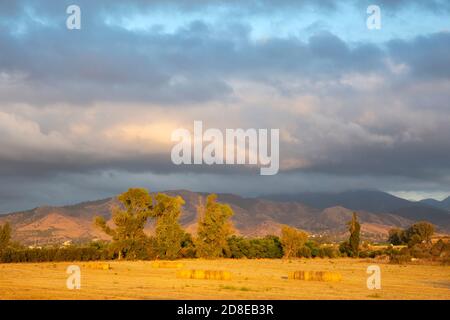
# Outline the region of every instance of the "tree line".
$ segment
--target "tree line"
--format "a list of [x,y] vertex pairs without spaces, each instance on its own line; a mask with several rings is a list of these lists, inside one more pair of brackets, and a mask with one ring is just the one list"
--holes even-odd
[[[332,247],[323,248],[309,239],[306,232],[286,225],[281,227],[281,237],[271,235],[261,238],[247,238],[234,235],[234,230],[230,218],[235,214],[229,205],[217,202],[217,195],[211,194],[206,197],[206,203],[200,203],[197,209],[198,213],[197,232],[195,236],[188,233],[180,226],[179,219],[184,201],[180,196],[171,196],[160,193],[153,197],[146,189],[131,189],[118,197],[123,207],[114,209],[112,215],[113,226],[108,226],[104,217],[95,217],[96,226],[112,237],[110,248],[113,252],[114,258],[121,259],[147,259],[205,258],[209,259],[222,258],[252,258],[333,257],[340,256],[339,249]],[[154,220],[156,224],[155,234],[151,236],[145,235],[144,228],[149,220]]]
[[391,262],[404,263],[416,259],[438,261],[446,264],[450,264],[450,242],[445,242],[441,239],[434,243],[432,241],[432,237],[435,231],[434,225],[425,221],[418,222],[405,229],[396,228],[389,230],[389,241],[392,245],[403,246],[399,249],[392,249],[391,254]]
[[[0,227],[0,262],[80,261],[117,259],[140,260],[191,258],[205,258],[209,259],[222,258],[291,258],[302,257],[306,258],[325,257],[333,258],[340,257],[373,257],[384,254],[401,255],[393,249],[372,251],[361,249],[361,228],[356,212],[348,223],[349,239],[338,245],[330,244],[324,245],[312,240],[306,232],[287,225],[281,226],[281,236],[270,235],[262,238],[248,238],[235,235],[231,219],[234,213],[228,204],[219,203],[215,194],[207,195],[205,203],[201,202],[197,208],[198,214],[197,231],[195,236],[185,231],[179,223],[182,207],[186,202],[179,196],[172,196],[162,193],[152,195],[145,189],[133,188],[118,196],[120,205],[112,209],[112,223],[108,223],[103,217],[98,216],[94,218],[94,225],[112,238],[110,242],[103,241],[68,247],[51,247],[40,249],[30,249],[11,242],[11,226],[7,223]],[[434,231],[433,226],[425,222],[419,222],[405,230],[393,229],[389,235],[389,241],[394,245],[407,243],[409,247],[417,251],[417,246],[429,242]],[[149,221],[155,222],[155,232],[151,235],[147,235],[144,230]]]

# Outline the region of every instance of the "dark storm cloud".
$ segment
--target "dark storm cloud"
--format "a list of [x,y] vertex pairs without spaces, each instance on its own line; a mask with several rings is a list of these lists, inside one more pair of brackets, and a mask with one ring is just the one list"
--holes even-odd
[[[29,204],[51,201],[52,195],[59,192],[61,198],[71,192],[70,201],[82,200],[90,194],[94,198],[125,189],[141,174],[159,174],[154,183],[171,188],[194,186],[210,190],[216,186],[209,179],[219,179],[223,182],[218,191],[250,190],[266,194],[273,187],[279,192],[311,187],[356,188],[353,186],[399,189],[402,183],[425,189],[440,190],[447,188],[450,174],[450,84],[450,33],[442,32],[379,43],[364,41],[350,41],[329,31],[317,31],[306,39],[291,35],[252,39],[252,25],[244,18],[259,13],[283,12],[310,7],[331,12],[340,11],[340,1],[133,1],[56,1],[0,1],[0,109],[0,202],[0,211],[13,208],[19,201]],[[287,160],[280,177],[273,177],[272,183],[262,183],[256,171],[244,167],[206,166],[174,166],[170,161],[170,146],[155,146],[142,138],[140,128],[122,132],[121,125],[136,124],[142,126],[141,116],[156,123],[172,120],[177,124],[195,117],[206,122],[228,127],[280,128],[282,133],[280,160]],[[107,18],[117,18],[155,8],[169,8],[177,13],[198,12],[220,4],[242,18],[237,22],[210,23],[197,18],[169,32],[156,24],[142,31],[107,23]],[[393,12],[405,7],[442,13],[450,10],[448,1],[398,1],[377,2]],[[74,2],[82,7],[82,31],[72,31],[65,29],[66,7]],[[151,117],[156,106],[168,111],[167,119],[159,113]],[[29,193],[29,200],[17,195],[23,185]],[[118,176],[114,187],[106,171]],[[125,134],[129,140],[120,140]],[[107,136],[117,130],[117,135]]]
[[[249,35],[250,29],[244,24],[217,27],[196,21],[172,34],[153,32],[134,32],[107,25],[102,20],[104,10],[121,6],[119,2],[94,4],[90,2],[83,11],[83,30],[71,33],[63,27],[65,16],[59,12],[58,18],[42,10],[34,13],[45,12],[42,19],[57,19],[58,27],[31,21],[24,34],[4,33],[0,34],[0,70],[7,72],[13,85],[8,87],[8,94],[2,91],[1,99],[5,101],[42,103],[71,102],[77,104],[88,104],[94,101],[139,101],[171,104],[191,102],[198,103],[229,98],[233,96],[233,90],[227,81],[237,78],[263,82],[271,79],[273,75],[299,75],[312,78],[339,77],[348,72],[383,72],[385,67],[383,60],[389,56],[381,48],[369,43],[359,43],[351,46],[331,33],[323,32],[313,36],[306,42],[296,38],[273,38],[263,42],[252,42]],[[449,34],[439,34],[409,42],[402,40],[391,41],[388,45],[396,62],[409,64],[419,75],[448,75],[448,59]],[[158,2],[145,3],[137,1],[135,6],[158,5]],[[8,10],[24,8],[16,5]],[[18,27],[13,23],[10,30]],[[89,12],[85,21],[84,12]],[[266,6],[272,2],[261,2]],[[63,3],[56,5],[64,8]]]
[[[203,10],[207,7],[234,7],[238,10],[250,12],[272,12],[276,10],[296,9],[310,6],[321,9],[337,10],[344,1],[334,0],[249,0],[245,1],[235,0],[188,0],[184,1],[172,0],[130,0],[125,3],[120,0],[100,0],[96,1],[84,0],[70,1],[72,0],[42,0],[38,1],[20,0],[14,1],[1,1],[0,8],[3,12],[8,14],[20,12],[24,6],[36,3],[48,13],[52,13],[57,12],[57,9],[73,4],[88,5],[98,10],[109,9],[115,7],[125,10],[164,7],[172,6],[184,11],[194,11]],[[381,0],[375,1],[363,0],[351,0],[346,2],[348,3],[367,6],[371,4],[376,4],[385,7],[395,9],[401,9],[405,7],[417,7],[438,12],[445,11],[450,8],[450,4],[445,0]]]
[[327,150],[328,158],[316,161],[312,168],[301,170],[305,171],[337,174],[340,175],[361,175],[369,173],[373,175],[388,176],[401,176],[424,179],[428,179],[438,181],[448,179],[448,175],[450,159],[450,142],[446,137],[450,137],[450,128],[442,126],[436,128],[439,132],[422,137],[423,141],[395,143],[391,146],[375,145],[359,145],[346,148],[342,145],[329,146]]
[[[361,1],[367,5],[372,4],[376,4],[383,8],[386,8],[394,10],[400,10],[405,8],[412,7],[418,8],[424,10],[431,11],[437,13],[448,13],[450,10],[450,3],[446,0],[430,0],[426,1],[418,0],[389,0],[367,1]],[[361,2],[358,3],[361,4]]]
[[[87,103],[94,101],[139,101],[169,103],[201,102],[222,99],[232,95],[233,91],[225,79],[242,78],[263,82],[269,80],[271,74],[301,75],[305,77],[337,77],[346,72],[369,72],[381,68],[384,55],[380,49],[370,44],[362,44],[352,48],[336,36],[328,33],[322,33],[312,37],[305,43],[298,39],[270,39],[263,43],[253,43],[246,34],[239,35],[244,26],[233,26],[223,34],[200,22],[196,22],[174,34],[140,34],[114,29],[104,26],[96,33],[73,34],[63,29],[36,29],[19,38],[13,35],[2,34],[0,45],[4,49],[0,58],[0,69],[11,75],[13,85],[8,87],[8,94],[2,94],[0,99],[4,101],[19,101],[40,104],[60,102]],[[227,34],[235,34],[234,39]]]
[[2,1],[0,4],[0,12],[6,15],[20,14],[28,7],[38,7],[45,11],[46,15],[57,15],[60,9],[64,9],[73,4],[92,9],[86,13],[94,11],[98,12],[105,11],[118,10],[127,13],[138,10],[165,8],[172,8],[185,12],[202,11],[206,8],[233,8],[238,11],[246,13],[265,12],[272,12],[275,10],[300,9],[306,6],[312,6],[316,8],[334,10],[337,8],[339,1],[331,0],[323,0],[319,1],[311,0],[249,0],[245,1],[235,0],[189,0],[185,1],[169,0],[132,0],[125,3],[121,0],[100,0],[96,1],[86,0],[79,0],[75,1],[67,0],[41,0],[37,1],[21,0],[15,1]]
[[413,75],[419,77],[435,78],[450,79],[450,32],[444,32],[425,36],[420,36],[411,41],[407,41],[399,39],[390,41],[388,44],[392,58],[399,63],[405,63],[412,68]]

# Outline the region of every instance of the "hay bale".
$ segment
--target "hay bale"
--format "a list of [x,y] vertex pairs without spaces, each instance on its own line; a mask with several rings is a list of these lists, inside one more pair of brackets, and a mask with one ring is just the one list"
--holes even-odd
[[192,274],[192,270],[181,270],[177,272],[177,278],[186,279],[190,279]]
[[180,268],[184,267],[184,264],[180,262],[172,261],[153,261],[151,265],[153,269],[154,268]]
[[177,278],[184,279],[196,279],[217,280],[231,280],[231,273],[227,271],[209,270],[181,270],[177,272]]
[[90,269],[101,270],[108,270],[112,269],[109,263],[91,262],[90,262],[85,265],[82,266],[86,267]]
[[111,264],[102,264],[102,269],[104,270],[108,270],[112,269],[110,265]]
[[310,281],[316,281],[333,282],[340,281],[342,280],[342,276],[341,274],[336,272],[318,271],[294,271],[296,272],[292,272],[289,276],[289,279],[301,280]]

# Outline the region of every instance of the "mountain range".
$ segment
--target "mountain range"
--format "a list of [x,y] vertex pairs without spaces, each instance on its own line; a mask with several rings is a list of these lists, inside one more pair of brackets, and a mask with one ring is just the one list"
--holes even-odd
[[[229,203],[235,213],[232,219],[237,234],[248,236],[262,236],[270,234],[279,234],[281,225],[288,224],[305,230],[315,236],[326,236],[332,239],[340,239],[346,236],[346,222],[350,220],[353,212],[357,212],[362,228],[363,237],[375,240],[386,239],[389,229],[396,227],[404,228],[417,221],[426,220],[432,222],[440,232],[450,232],[450,211],[447,205],[448,199],[441,202],[428,200],[413,202],[379,191],[362,190],[337,193],[308,193],[273,195],[251,198],[247,198],[232,194],[218,194],[218,202]],[[0,224],[8,220],[13,228],[13,239],[26,244],[36,244],[59,243],[69,240],[78,241],[88,241],[94,239],[108,239],[108,237],[93,226],[92,221],[96,215],[104,216],[111,223],[111,209],[119,203],[116,197],[59,207],[47,206],[36,208],[31,210],[0,215]],[[169,195],[180,195],[186,201],[179,221],[191,234],[196,232],[198,204],[205,199],[207,193],[194,192],[186,190],[166,191]],[[149,222],[145,231],[150,234],[153,232],[154,224]]]
[[441,201],[440,201],[433,199],[425,199],[420,201],[421,204],[423,204],[434,207],[436,208],[445,210],[450,211],[450,197],[447,197],[447,198]]

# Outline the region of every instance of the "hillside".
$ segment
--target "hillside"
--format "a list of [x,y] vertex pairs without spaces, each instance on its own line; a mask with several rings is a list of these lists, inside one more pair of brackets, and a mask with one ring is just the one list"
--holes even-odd
[[323,209],[335,206],[341,206],[353,210],[363,210],[376,213],[387,213],[400,208],[411,206],[414,202],[399,198],[384,192],[372,190],[359,190],[355,191],[349,191],[338,193],[307,193],[289,194],[271,195],[266,198],[278,201],[294,201],[301,202],[313,207]]
[[273,195],[266,197],[275,201],[297,201],[316,208],[325,209],[329,207],[343,207],[360,212],[370,212],[380,216],[388,217],[386,215],[401,217],[413,221],[427,220],[446,230],[450,230],[450,212],[445,208],[450,208],[450,197],[442,201],[438,201],[433,199],[428,199],[417,202],[409,201],[384,192],[371,190],[361,190],[357,191],[350,191],[338,193],[307,193],[293,194]]
[[440,209],[442,209],[450,212],[450,197],[447,197],[447,198],[441,201],[433,199],[425,199],[420,201],[421,204],[423,204]]
[[[444,211],[426,206],[413,205],[408,201],[402,199],[398,200],[388,197],[391,201],[386,204],[382,204],[374,208],[375,201],[371,200],[366,204],[361,200],[351,200],[348,196],[342,197],[348,201],[337,201],[335,197],[323,200],[329,207],[311,200],[319,201],[323,194],[313,197],[312,193],[305,203],[294,201],[271,200],[266,198],[246,198],[231,194],[218,194],[218,201],[230,204],[235,213],[232,219],[237,233],[246,236],[263,236],[269,234],[279,234],[281,224],[288,224],[309,231],[310,233],[326,235],[338,238],[344,237],[346,232],[346,223],[350,218],[353,211],[357,211],[361,222],[363,235],[368,238],[377,239],[386,239],[389,228],[396,227],[405,227],[418,220],[428,220],[436,224],[440,230],[450,231],[450,215]],[[59,243],[67,240],[84,241],[96,238],[101,239],[109,239],[103,233],[93,227],[92,221],[97,214],[109,219],[111,210],[119,202],[114,198],[100,200],[61,207],[42,207],[27,211],[19,212],[0,216],[0,224],[7,220],[11,222],[14,232],[14,239],[29,244]],[[166,192],[170,195],[181,195],[186,202],[180,218],[181,223],[189,232],[196,233],[197,214],[196,209],[199,203],[204,200],[207,194],[181,190]],[[379,212],[384,207],[393,208],[395,203],[401,205],[406,203],[408,206],[394,209],[389,212]],[[153,225],[149,224],[146,229],[146,233],[152,233]],[[357,198],[361,193],[352,193]]]

